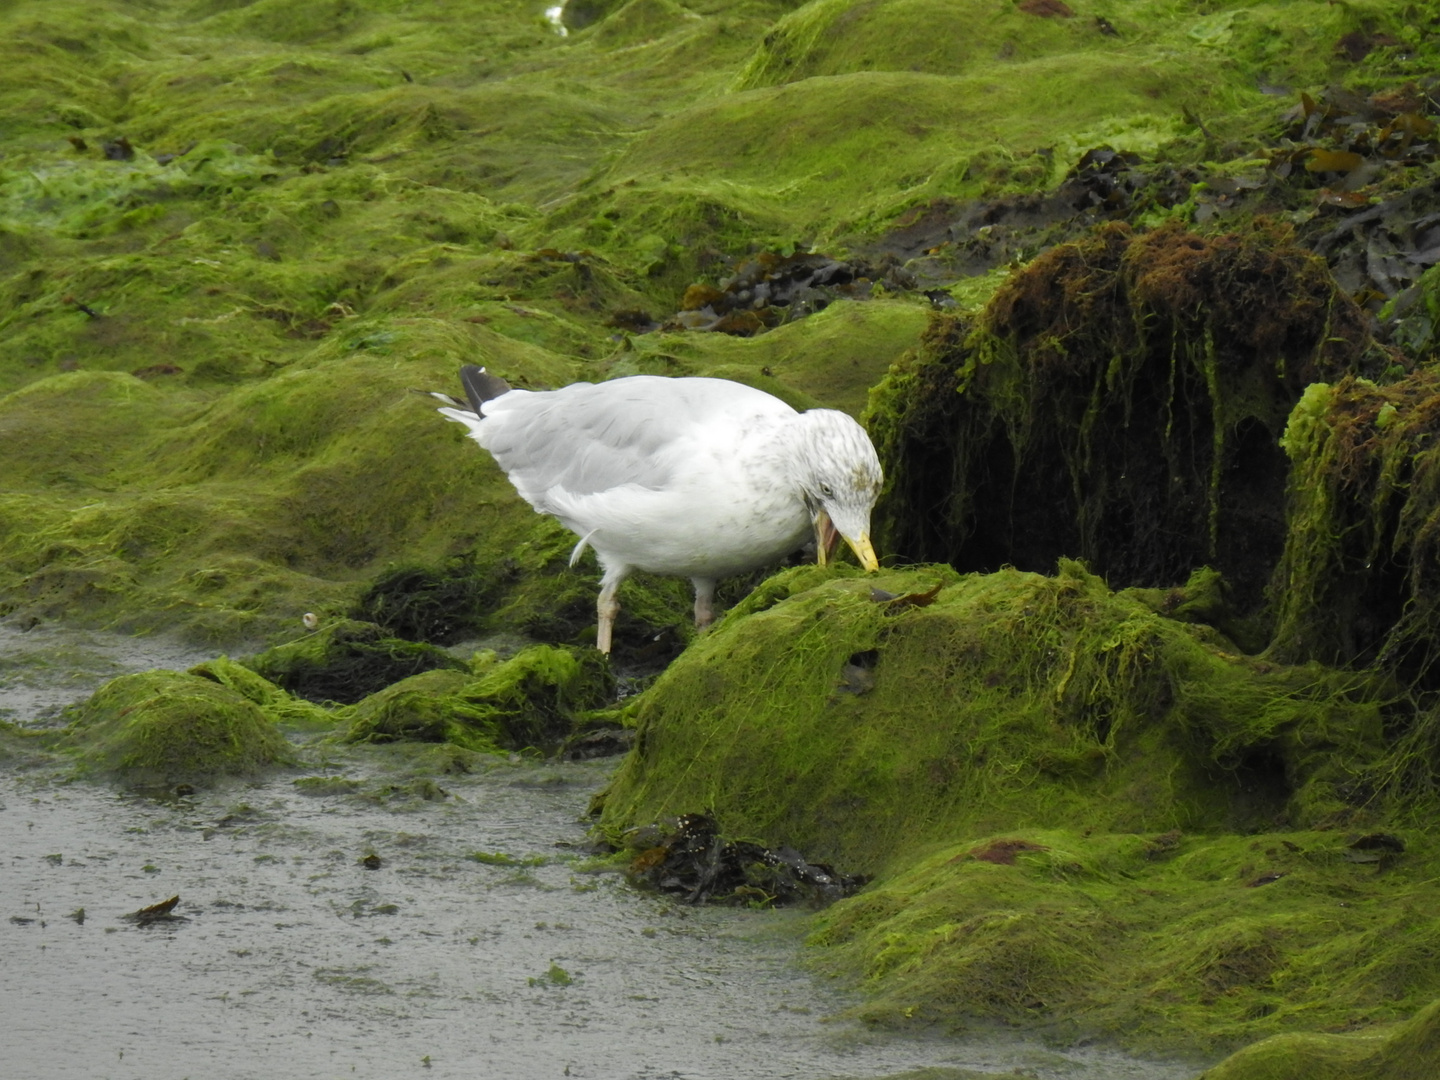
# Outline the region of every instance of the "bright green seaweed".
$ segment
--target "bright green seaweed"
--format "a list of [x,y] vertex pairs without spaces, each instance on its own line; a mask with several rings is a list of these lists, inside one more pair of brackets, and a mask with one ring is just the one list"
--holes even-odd
[[[905,211],[1051,187],[1091,147],[1106,143],[1176,166],[1243,163],[1301,92],[1339,83],[1364,93],[1434,74],[1437,8],[1433,1],[1076,4],[1074,19],[1044,19],[1007,2],[704,0],[597,4],[556,35],[540,8],[500,0],[29,0],[0,13],[0,615],[173,632],[230,646],[301,640],[302,616],[348,617],[374,580],[463,560],[478,576],[470,628],[520,630],[561,646],[507,664],[446,665],[328,711],[229,661],[131,677],[101,689],[68,737],[93,770],[163,784],[284,759],[276,725],[334,739],[443,741],[438,754],[547,745],[599,701],[607,678],[567,645],[588,640],[595,578],[567,567],[573,537],[534,515],[479,450],[410,389],[453,389],[456,367],[481,361],[522,387],[648,372],[723,375],[859,413],[868,387],[921,341],[930,303],[917,295],[842,304],[751,340],[617,327],[616,311],[643,311],[662,321],[695,280],[722,280],[736,261],[760,249],[858,251]],[[729,829],[884,874],[869,891],[828,911],[816,930],[828,969],[860,981],[876,1020],[956,1022],[978,1016],[1168,1048],[1220,1047],[1269,1035],[1402,1019],[1435,997],[1434,723],[1396,684],[1417,665],[1391,664],[1380,675],[1243,657],[1215,631],[1160,614],[1225,625],[1218,579],[1115,595],[1073,565],[1053,579],[1007,571],[963,579],[945,567],[875,580],[900,596],[943,586],[934,604],[870,599],[870,583],[846,572],[803,569],[765,583],[631,711],[640,742],[610,794],[606,822],[713,808]],[[1433,1008],[1383,1041],[1283,1034],[1215,1075],[1410,1080],[1434,1062]],[[1330,567],[1329,510],[1305,505],[1283,563],[1299,586],[1281,599],[1281,658],[1335,660],[1323,602]],[[1429,551],[1419,499],[1393,545],[1391,493],[1373,488],[1352,533],[1375,551]],[[622,600],[646,632],[689,634],[683,585],[628,582]],[[1405,422],[1379,440],[1386,469],[1424,465],[1402,432],[1421,433],[1408,400],[1390,401]],[[1329,483],[1323,428],[1291,424],[1296,465]],[[1427,661],[1423,602],[1386,640]],[[1342,34],[1382,43],[1357,62],[1336,46]],[[987,299],[999,274],[952,287],[955,296]],[[1373,834],[1405,843],[1405,852],[1353,846]],[[1380,411],[1387,391],[1346,389]]]
[[[1431,48],[1418,12],[1386,5],[1265,4],[1219,14],[1171,1],[1104,11],[1121,36],[1098,34],[1093,19],[1049,20],[1009,10],[969,35],[966,55],[945,56],[926,4],[730,3],[627,5],[562,39],[536,11],[484,0],[455,3],[109,3],[17,3],[6,8],[0,98],[7,121],[0,231],[0,390],[34,395],[0,399],[9,484],[0,507],[0,605],[31,617],[74,616],[134,629],[167,626],[229,644],[274,633],[309,609],[339,613],[365,580],[391,566],[472,552],[491,564],[526,544],[540,527],[478,452],[403,390],[452,384],[456,364],[481,358],[523,385],[546,385],[628,371],[757,373],[768,368],[782,387],[859,410],[864,386],[917,339],[923,303],[845,304],[832,321],[790,333],[782,367],[770,343],[627,340],[605,324],[618,308],[673,312],[684,285],[763,245],[844,244],[919,201],[1045,186],[1095,141],[1191,157],[1200,145],[1184,110],[1237,139],[1273,115],[1255,80],[1319,86],[1343,73],[1362,86],[1420,69]],[[1381,51],[1352,66],[1322,44],[1357,25],[1409,43],[1408,60]],[[828,327],[859,362],[849,383],[816,362],[830,350]],[[763,75],[790,57],[787,77]]]
[[136,787],[205,782],[225,775],[243,775],[291,759],[285,738],[264,710],[240,692],[204,677],[185,673],[153,671],[123,676],[108,683],[83,704],[74,708],[66,740],[76,751],[83,770],[116,777]]
[[[1053,579],[1014,571],[961,578],[939,566],[866,578],[802,568],[771,580],[670,667],[633,709],[640,742],[605,799],[605,821],[615,825],[646,821],[691,808],[708,808],[728,833],[787,843],[854,872],[887,871],[921,845],[1013,827],[1084,827],[1108,832],[1247,831],[1283,824],[1301,829],[1367,820],[1368,810],[1352,791],[1382,760],[1383,681],[1314,667],[1284,668],[1249,660],[1208,628],[1181,624],[1108,590],[1079,566],[1067,563]],[[908,607],[902,596],[942,586],[933,603]],[[902,594],[901,601],[875,602],[872,587]]]
[[1405,1016],[1440,993],[1440,979],[1423,958],[1440,946],[1433,837],[1423,828],[1399,828],[1406,793],[1384,784],[1394,759],[1383,729],[1394,691],[1383,678],[1246,659],[1210,628],[1169,620],[1069,563],[1053,579],[1014,571],[961,578],[945,567],[883,572],[877,579],[805,568],[772,579],[674,664],[633,707],[638,743],[603,799],[603,824],[611,831],[705,808],[728,835],[796,847],[843,870],[878,874],[871,888],[822,914],[814,939],[821,968],[859,980],[870,993],[858,1014],[888,1023],[998,1020],[1048,1028],[1061,1037],[1101,1034],[1153,1050],[1206,1052],[1278,1031]]

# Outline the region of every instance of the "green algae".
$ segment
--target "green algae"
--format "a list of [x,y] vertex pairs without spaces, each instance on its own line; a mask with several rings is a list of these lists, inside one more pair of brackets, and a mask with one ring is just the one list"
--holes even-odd
[[1387,781],[1397,753],[1385,734],[1398,692],[1380,677],[1244,658],[1212,627],[1162,617],[1133,593],[1114,593],[1074,563],[1051,579],[1009,570],[981,577],[929,566],[868,577],[809,566],[769,579],[678,659],[628,711],[637,731],[635,749],[601,799],[601,826],[609,833],[705,808],[726,836],[793,847],[842,871],[878,874],[876,884],[819,916],[814,963],[866,990],[857,1014],[878,1022],[954,1025],[994,1020],[1051,1030],[1058,1039],[1101,1036],[1151,1051],[1210,1053],[1276,1032],[1402,1018],[1440,994],[1429,956],[1435,947],[1435,851],[1421,811],[1410,830],[1395,824],[1429,802]]
[[[1181,4],[1109,14],[1123,38],[1095,34],[1092,23],[996,13],[1003,30],[964,71],[919,59],[935,41],[922,3],[843,11],[834,4],[626,4],[566,39],[547,32],[533,13],[488,0],[443,5],[352,2],[332,10],[270,1],[249,5],[17,3],[5,11],[7,150],[0,219],[0,393],[35,387],[40,396],[0,403],[3,424],[21,424],[6,453],[21,481],[5,495],[0,606],[26,619],[70,616],[134,630],[168,626],[227,646],[276,634],[306,611],[341,614],[374,577],[400,565],[436,566],[466,552],[493,569],[538,534],[482,458],[398,390],[450,383],[455,363],[482,359],[522,385],[542,386],[636,369],[773,372],[780,390],[856,410],[866,381],[903,350],[923,308],[894,301],[861,314],[849,304],[770,343],[623,342],[606,323],[618,309],[674,310],[683,287],[758,246],[795,247],[881,225],[894,210],[936,197],[1044,186],[1087,139],[1125,130],[1136,146],[1169,145],[1182,102],[1204,114],[1212,132],[1236,106],[1236,131],[1264,122],[1251,79],[1264,68],[1315,85],[1338,76],[1379,79],[1394,59],[1353,66],[1322,53],[1324,36],[1354,22],[1429,54],[1423,19],[1396,29],[1389,8],[1257,6],[1218,22]],[[791,46],[797,20],[843,20],[857,49],[884,44],[865,71],[840,55],[812,56],[813,78],[731,92],[746,65]],[[73,382],[100,373],[136,372],[146,401],[126,421],[100,406],[71,418]],[[1276,21],[1291,16],[1318,36],[1308,44]],[[56,434],[94,424],[94,438],[61,440]],[[1062,104],[1039,108],[1037,86]]]
[[488,593],[471,560],[459,559],[444,568],[413,566],[395,568],[378,577],[359,599],[352,614],[357,620],[375,623],[394,636],[409,640],[444,645],[452,644],[469,630],[473,630],[485,607]]
[[472,681],[468,673],[446,669],[437,669],[399,680],[359,701],[350,712],[350,721],[344,737],[346,741],[383,743],[400,741],[447,742],[480,752],[498,752],[495,725],[486,723],[491,719],[489,711],[453,697]]
[[133,787],[202,782],[225,776],[243,775],[291,760],[290,750],[272,719],[253,701],[229,687],[198,675],[152,670],[120,677],[106,684],[85,702],[72,708],[65,740],[86,772],[116,777]]
[[[1084,13],[1092,18],[1043,18],[1015,6],[911,0],[877,6],[858,0],[814,0],[780,20],[763,40],[736,83],[747,88],[866,70],[909,70],[955,76],[984,68],[992,77],[1027,82],[1030,62],[1060,54],[1084,64],[1104,55],[1121,57],[1141,66],[1159,48],[1216,65],[1233,65],[1269,82],[1318,81],[1341,68],[1333,52],[1333,42],[1347,32],[1364,26],[1372,32],[1398,33],[1406,24],[1405,16],[1391,5],[1370,2],[1322,12],[1285,3],[1243,3],[1219,12],[1189,3],[1099,4]],[[964,34],[935,33],[935,28],[958,22],[964,21]],[[1114,32],[1104,33],[1092,16],[1104,17]],[[1037,90],[1037,109],[1045,102],[1039,95],[1059,88]],[[1220,92],[1237,92],[1233,84]]]
[[210,680],[235,692],[260,707],[267,717],[288,731],[327,729],[335,724],[335,716],[331,711],[288,692],[244,665],[222,655],[187,669],[189,674]]
[[350,742],[448,742],[467,750],[485,752],[533,748],[547,750],[559,744],[586,712],[606,705],[613,698],[614,684],[604,659],[592,649],[566,649],[537,644],[500,663],[487,657],[479,674],[454,670],[434,670],[403,679],[359,701],[345,714],[349,724],[343,739]]
[[[1068,21],[1033,18],[1003,4],[962,34],[934,32],[956,16],[919,0],[891,4],[632,1],[560,39],[527,7],[487,0],[434,4],[184,1],[8,4],[0,44],[5,153],[0,171],[0,411],[7,490],[0,494],[0,614],[179,632],[231,646],[296,635],[306,612],[332,624],[380,579],[413,570],[470,588],[467,630],[515,629],[554,643],[582,643],[593,622],[594,574],[565,566],[573,538],[523,505],[490,461],[408,389],[451,389],[457,363],[482,361],[519,386],[542,387],[640,370],[742,377],[792,400],[860,410],[866,385],[916,341],[927,309],[905,299],[842,305],[749,341],[691,335],[625,337],[609,324],[616,310],[674,311],[685,287],[753,251],[855,246],[909,207],[1047,187],[1099,142],[1181,163],[1247,153],[1280,106],[1264,85],[1383,87],[1434,71],[1433,4],[1102,5]],[[856,749],[897,768],[897,786],[974,804],[957,829],[1005,828],[1038,790],[1039,809],[1112,829],[1367,823],[1392,720],[1365,677],[1244,661],[1204,623],[1242,637],[1213,578],[1187,586],[1082,607],[1016,675],[981,655],[936,660],[942,687],[966,665],[998,680],[975,699],[1005,717],[1021,697],[1047,750],[1032,761],[996,721],[967,746],[909,762],[861,740]],[[547,745],[586,701],[551,655],[547,682],[456,699],[486,673],[442,667],[371,699],[361,737],[455,739],[395,745],[440,770],[497,744],[502,713],[515,746]],[[820,667],[840,721],[887,694],[888,631],[932,612],[883,609],[884,640],[836,638]],[[1013,920],[1056,1001],[1074,988],[1055,951],[1093,972],[1095,920],[1050,927],[1032,912]],[[290,725],[325,727],[332,715],[217,660],[193,677]],[[637,641],[667,626],[690,637],[683,584],[634,579],[622,598]],[[1234,926],[1198,970],[1257,972],[1289,955],[1252,927]],[[711,657],[742,620],[781,619],[793,587],[830,580],[809,570],[761,588],[696,654]],[[871,809],[837,795],[815,832],[869,828]],[[1351,64],[1334,45],[1351,30],[1404,42]],[[1281,419],[1250,427],[1230,444],[1270,459]],[[1000,602],[1002,640],[1023,639],[1036,614]],[[928,381],[907,423],[957,397]],[[1235,1018],[1219,990],[1227,1039],[1264,1033]],[[897,825],[872,857],[903,862]],[[1189,724],[1163,738],[1148,721],[1155,711]],[[975,933],[1003,946],[1008,923],[997,916]],[[1188,995],[1210,991],[1181,986],[1182,1023],[1200,1023]],[[917,830],[937,844],[953,840],[936,818]],[[1200,459],[1194,490],[1213,490],[1215,473]],[[1002,971],[1004,947],[977,968]],[[1179,630],[1157,613],[1199,620]]]
[[762,388],[802,410],[822,405],[860,416],[865,409],[869,390],[904,353],[918,344],[928,322],[928,307],[907,301],[885,299],[862,302],[838,302],[800,321],[789,323],[751,340],[722,334],[656,333],[630,338],[628,350],[615,358],[613,374],[700,375],[729,378]]
[[1422,1080],[1432,1075],[1440,1049],[1440,1001],[1420,1011],[1413,1019],[1388,1029],[1380,1028],[1352,1035],[1307,1033],[1274,1036],[1240,1051],[1201,1075],[1204,1080],[1280,1080],[1301,1075],[1319,1080]]
[[1436,997],[1440,982],[1425,960],[1438,945],[1434,921],[1426,914],[1434,900],[1434,852],[1426,842],[1378,874],[1374,863],[1353,863],[1345,833],[1294,831],[1239,836],[1084,833],[1071,830],[1012,829],[997,837],[981,835],[937,850],[859,896],[837,903],[820,916],[812,940],[820,970],[862,982],[868,995],[856,1014],[886,1024],[998,1021],[1046,1028],[1059,1039],[1103,1036],[1152,1053],[1209,1053],[1276,1033],[1317,1028],[1339,1029],[1409,1016]]
[[342,620],[325,625],[297,640],[273,647],[247,659],[246,666],[274,684],[300,697],[319,702],[352,703],[406,678],[435,669],[466,670],[465,663],[437,647],[387,636],[379,626],[352,620]]
[[[804,237],[844,236],[920,202],[1057,182],[1085,149],[1102,143],[1148,153],[1182,144],[1195,127],[1183,117],[1203,116],[1207,132],[1229,138],[1251,131],[1268,108],[1256,82],[1322,84],[1344,71],[1328,43],[1361,22],[1398,32],[1406,20],[1388,4],[1332,11],[1317,25],[1313,8],[1295,4],[1254,5],[1223,20],[1224,49],[1212,35],[1191,33],[1207,19],[1190,4],[1165,3],[1105,12],[1123,31],[1107,37],[1091,19],[1039,19],[1005,5],[960,15],[953,6],[918,0],[880,5],[848,0],[815,0],[777,22],[735,81],[736,93],[701,101],[654,127],[626,151],[608,175],[612,183],[636,183],[649,199],[667,188],[709,194],[763,229],[781,218]],[[966,34],[936,34],[933,27],[966,18]],[[1009,159],[995,183],[983,162]],[[1023,161],[1040,151],[1038,177]],[[697,217],[692,228],[722,238]]]
[[[1242,657],[1211,629],[1173,622],[1108,589],[1074,564],[1053,579],[1012,571],[961,578],[948,568],[930,567],[868,579],[805,567],[773,578],[688,649],[632,708],[638,744],[605,797],[603,823],[622,828],[705,807],[726,834],[792,846],[847,872],[876,873],[924,843],[1011,827],[1085,826],[1105,831],[1248,830],[1283,821],[1297,827],[1368,820],[1356,781],[1381,765],[1383,683],[1311,666],[1283,668]],[[870,597],[871,582],[901,596],[942,586],[934,603],[893,608]]]
[[1285,430],[1284,447],[1292,462],[1287,546],[1276,579],[1278,624],[1271,650],[1278,658],[1311,657],[1330,663],[1376,663],[1397,671],[1422,687],[1429,687],[1440,641],[1432,571],[1437,523],[1440,519],[1431,439],[1437,423],[1440,388],[1433,370],[1423,368],[1385,387],[1360,378],[1313,384],[1297,405]]
[[1062,556],[1082,557],[1115,585],[1172,586],[1207,565],[1224,573],[1239,613],[1256,613],[1284,542],[1283,496],[1288,470],[1277,444],[1292,407],[1310,381],[1362,366],[1368,340],[1361,311],[1337,288],[1322,260],[1269,231],[1201,237],[1173,224],[1141,235],[1115,222],[1045,253],[1006,281],[977,319],[937,316],[922,349],[895,366],[873,393],[868,418],[888,476],[875,527],[884,547],[917,559],[944,560],[963,569],[992,569],[1005,564],[1046,572]]
[[[18,437],[9,446],[16,484],[0,508],[0,527],[12,588],[4,607],[42,617],[91,610],[136,630],[164,625],[229,644],[278,630],[307,611],[339,608],[364,570],[400,553],[437,559],[481,547],[487,561],[497,562],[521,546],[540,526],[496,468],[408,391],[411,385],[449,386],[457,362],[474,355],[461,341],[423,325],[406,326],[404,340],[419,353],[417,371],[374,348],[357,349],[347,366],[301,367],[208,404],[204,396],[175,398],[129,375],[77,372],[38,382],[0,401],[0,421]],[[94,441],[65,438],[71,417],[96,429]],[[502,362],[506,373],[549,368]]]

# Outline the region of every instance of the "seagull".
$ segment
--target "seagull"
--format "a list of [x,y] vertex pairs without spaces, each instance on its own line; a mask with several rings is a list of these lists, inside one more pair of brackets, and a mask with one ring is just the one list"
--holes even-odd
[[431,394],[447,404],[437,411],[468,428],[470,437],[491,453],[521,497],[539,513],[553,516],[579,537],[569,563],[574,567],[588,546],[603,570],[598,601],[597,649],[610,653],[620,583],[635,570],[690,578],[695,590],[694,619],[702,631],[713,619],[716,581],[767,565],[799,549],[813,535],[820,565],[827,562],[842,537],[867,571],[879,569],[869,534],[871,511],[881,489],[882,470],[874,447],[861,425],[844,412],[820,408],[801,413],[772,395],[737,382],[718,378],[630,376],[596,384],[581,382],[550,391],[519,390],[479,366],[465,365],[459,371],[469,406],[441,392]]

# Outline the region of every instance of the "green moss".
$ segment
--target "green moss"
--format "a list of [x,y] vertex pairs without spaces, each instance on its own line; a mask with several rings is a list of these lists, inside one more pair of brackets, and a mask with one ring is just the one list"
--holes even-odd
[[437,647],[390,637],[377,625],[348,620],[331,623],[300,639],[274,647],[245,660],[245,665],[276,685],[311,701],[351,703],[407,677],[435,669],[466,670],[466,664]]
[[862,982],[868,999],[855,1013],[878,1023],[955,1025],[982,1018],[1049,1028],[1059,1039],[1104,1036],[1153,1053],[1211,1053],[1275,1033],[1317,1027],[1340,1028],[1406,1016],[1435,997],[1440,981],[1427,961],[1440,941],[1425,908],[1434,901],[1434,847],[1426,840],[1378,875],[1374,863],[1350,863],[1344,834],[1298,831],[1245,836],[1139,835],[1014,828],[998,836],[979,835],[937,850],[857,897],[841,901],[820,916],[812,940],[821,969]]
[[1203,1080],[1283,1080],[1301,1075],[1319,1080],[1424,1080],[1433,1074],[1435,1062],[1440,1055],[1440,1002],[1422,1009],[1413,1019],[1386,1029],[1382,1028],[1351,1035],[1307,1033],[1275,1036],[1243,1050],[1202,1074]]
[[[1363,314],[1335,283],[1323,262],[1269,228],[1207,238],[1173,225],[1142,234],[1113,222],[1074,242],[1058,245],[1012,275],[977,320],[937,315],[922,348],[896,365],[872,396],[868,420],[886,471],[886,488],[875,515],[883,549],[981,571],[1006,564],[1047,572],[1061,556],[1080,556],[1117,586],[1176,587],[1203,565],[1222,571],[1239,614],[1256,614],[1284,542],[1283,495],[1288,470],[1277,443],[1291,408],[1312,380],[1361,366],[1368,341]],[[1251,629],[1246,644],[1264,643]]]
[[565,738],[584,712],[604,706],[613,698],[613,681],[603,658],[592,649],[576,650],[539,645],[526,649],[505,662],[486,666],[479,678],[454,670],[427,672],[398,682],[362,700],[352,708],[346,739],[353,742],[448,742],[472,751],[496,752],[502,749],[552,748]]
[[[639,739],[605,800],[605,824],[620,828],[702,808],[712,811],[725,835],[755,837],[769,846],[788,844],[848,872],[876,872],[926,842],[1020,825],[1051,828],[1081,824],[1100,830],[1248,829],[1279,820],[1300,824],[1366,819],[1354,785],[1383,759],[1380,689],[1363,679],[1312,668],[1280,668],[1244,659],[1213,640],[1213,633],[1160,617],[1139,603],[1109,593],[1100,581],[1068,563],[1056,579],[1012,571],[962,578],[941,567],[864,578],[806,567],[775,577],[688,649],[634,706]],[[872,585],[905,596],[938,585],[940,597],[925,607],[878,603],[869,596]]]
[[66,740],[86,771],[117,777],[138,786],[204,781],[220,776],[243,775],[290,759],[286,743],[271,719],[257,704],[233,689],[197,675],[152,671],[117,677],[80,705],[73,708]]

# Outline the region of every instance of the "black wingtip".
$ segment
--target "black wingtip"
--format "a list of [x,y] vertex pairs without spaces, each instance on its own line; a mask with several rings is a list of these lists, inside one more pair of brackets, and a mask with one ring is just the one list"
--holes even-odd
[[486,372],[484,368],[473,365],[463,365],[460,370],[460,378],[472,407],[478,415],[483,415],[482,404],[502,395],[511,389],[510,385],[502,379]]

